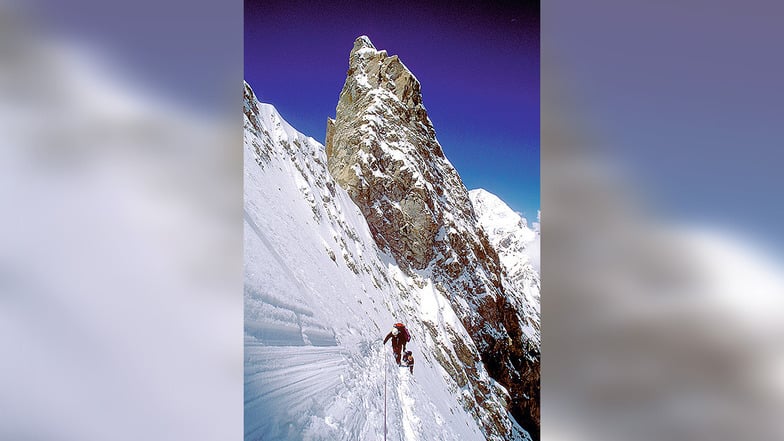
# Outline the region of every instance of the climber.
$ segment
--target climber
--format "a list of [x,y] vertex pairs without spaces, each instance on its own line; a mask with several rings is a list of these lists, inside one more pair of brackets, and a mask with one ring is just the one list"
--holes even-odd
[[405,351],[406,345],[410,340],[410,335],[405,326],[401,323],[396,323],[391,331],[384,340],[384,345],[390,339],[392,339],[392,347],[395,357],[396,362],[400,367],[401,363],[401,350]]
[[402,359],[402,364],[400,364],[404,367],[409,367],[411,375],[412,373],[413,375],[414,359],[411,351],[406,351],[403,356]]

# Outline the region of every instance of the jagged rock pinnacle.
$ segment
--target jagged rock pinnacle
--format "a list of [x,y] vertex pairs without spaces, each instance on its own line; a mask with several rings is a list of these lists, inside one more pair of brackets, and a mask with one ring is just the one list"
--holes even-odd
[[[327,121],[326,150],[330,172],[363,211],[378,241],[387,247],[404,267],[425,268],[433,257],[433,245],[444,207],[437,206],[430,202],[436,187],[444,185],[444,179],[448,179],[456,188],[462,188],[462,183],[453,168],[446,161],[422,102],[420,83],[397,56],[388,56],[386,51],[375,49],[367,36],[361,36],[355,40],[350,56],[347,77],[337,106],[335,119]],[[457,205],[462,207],[471,206],[464,190]],[[401,230],[406,233],[399,238]]]
[[356,38],[352,52],[365,48],[376,49],[369,38],[365,34]]

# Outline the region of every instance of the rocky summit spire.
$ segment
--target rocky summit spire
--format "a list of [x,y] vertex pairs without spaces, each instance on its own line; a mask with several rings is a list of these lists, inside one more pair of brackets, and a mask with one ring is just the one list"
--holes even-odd
[[373,49],[374,50],[376,49],[369,38],[365,35],[357,37],[354,43],[354,48],[352,52],[365,48]]
[[461,189],[448,200],[453,210],[464,211],[471,203],[459,177],[444,156],[422,102],[420,83],[398,58],[377,50],[365,35],[356,39],[350,57],[347,77],[337,105],[335,120],[328,120],[326,147],[329,168],[335,178],[348,192],[364,212],[379,244],[390,251],[403,266],[419,269],[425,268],[434,256],[433,243],[446,207],[434,204],[430,196],[447,187]]
[[[327,122],[326,149],[328,169],[340,186],[345,189],[364,215],[378,248],[391,254],[402,269],[425,285],[430,284],[448,300],[465,330],[453,329],[451,339],[457,358],[435,353],[439,362],[455,381],[456,390],[471,391],[462,395],[466,408],[471,410],[489,440],[518,439],[514,434],[517,427],[509,417],[509,412],[537,440],[539,420],[539,343],[527,337],[524,331],[529,325],[514,285],[507,282],[498,255],[478,221],[467,191],[455,169],[445,157],[423,103],[420,82],[398,58],[376,49],[366,35],[356,39],[350,53],[347,77],[336,108],[336,117]],[[431,332],[433,340],[440,339],[438,328],[434,323]],[[461,332],[467,332],[471,340],[460,338]],[[505,386],[503,392],[498,391],[497,383]]]

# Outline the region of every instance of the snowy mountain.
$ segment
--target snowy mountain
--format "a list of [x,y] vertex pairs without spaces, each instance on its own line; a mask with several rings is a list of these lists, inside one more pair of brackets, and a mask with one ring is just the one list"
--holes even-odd
[[513,210],[495,195],[483,189],[470,190],[469,195],[480,224],[487,234],[492,245],[498,253],[501,262],[506,272],[505,282],[511,285],[508,289],[524,295],[519,298],[512,297],[512,301],[518,301],[517,309],[525,311],[526,320],[529,324],[527,337],[540,346],[540,276],[537,268],[539,260],[539,232],[529,227],[526,219]]
[[[260,103],[249,86],[245,84],[245,440],[267,439],[384,440],[385,420],[389,440],[525,440],[538,437],[539,324],[524,307],[528,294],[518,289],[478,221],[467,192],[455,170],[444,157],[422,103],[418,82],[398,59],[375,50],[367,37],[360,37],[352,50],[348,79],[339,100],[335,119],[329,121],[326,147],[292,129],[270,105]],[[392,324],[399,321],[409,326],[416,365],[413,375],[395,365],[389,348],[381,345]]]
[[533,267],[538,259],[538,250],[536,244],[538,237],[538,231],[529,228],[527,220],[513,210],[495,195],[483,189],[476,189],[469,191],[470,198],[480,223],[488,234],[492,244],[499,253],[501,260],[508,268],[515,267],[522,267],[530,263]]
[[[392,259],[379,251],[359,210],[327,172],[324,148],[318,142],[297,132],[282,119],[272,106],[259,103],[246,83],[245,92],[245,440],[271,439],[384,440],[385,407],[389,440],[416,439],[475,440],[484,438],[480,427],[455,396],[444,371],[433,356],[434,349],[412,317],[400,312],[412,309],[415,301],[421,303],[421,313],[455,322],[454,313],[430,285],[417,285],[397,268]],[[394,365],[389,349],[380,344],[394,321],[405,321],[411,329],[416,368],[413,376]]]
[[399,266],[409,276],[433,283],[452,306],[471,340],[451,339],[463,357],[458,359],[441,359],[442,364],[460,378],[460,387],[468,386],[470,393],[465,404],[486,429],[488,437],[494,434],[492,421],[504,413],[485,403],[483,376],[485,371],[510,393],[509,409],[516,420],[537,437],[539,421],[539,342],[526,337],[538,333],[526,311],[519,308],[524,302],[524,293],[516,291],[516,284],[507,282],[498,255],[480,225],[466,189],[455,169],[445,157],[423,103],[420,82],[398,58],[376,49],[366,35],[356,39],[349,57],[349,70],[337,105],[335,118],[327,121],[326,150],[329,170],[361,210],[379,247],[392,255]]

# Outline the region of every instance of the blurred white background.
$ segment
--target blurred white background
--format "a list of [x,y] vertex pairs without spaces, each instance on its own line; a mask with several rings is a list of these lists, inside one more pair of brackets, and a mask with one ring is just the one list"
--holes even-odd
[[[202,30],[192,25],[193,2],[179,2],[184,14],[168,15],[167,29],[150,29],[168,2],[79,2],[3,2],[0,9],[0,193],[3,204],[0,234],[0,439],[116,440],[189,439],[221,440],[242,438],[242,291],[241,48],[241,2],[215,9],[226,12],[201,19],[222,22]],[[210,78],[235,96],[188,91],[203,85],[192,78]],[[158,73],[178,71],[186,84],[178,89]],[[204,41],[211,39],[221,55],[228,62],[214,64],[215,51]],[[193,44],[201,49],[201,64],[188,59]],[[192,68],[202,70],[187,77]]]
[[775,55],[784,35],[779,19],[784,11],[780,3],[756,0],[744,3],[580,1],[554,0],[542,4],[542,332],[542,438],[558,440],[784,440],[784,281],[781,188],[782,138],[780,126],[784,100],[784,59]]

